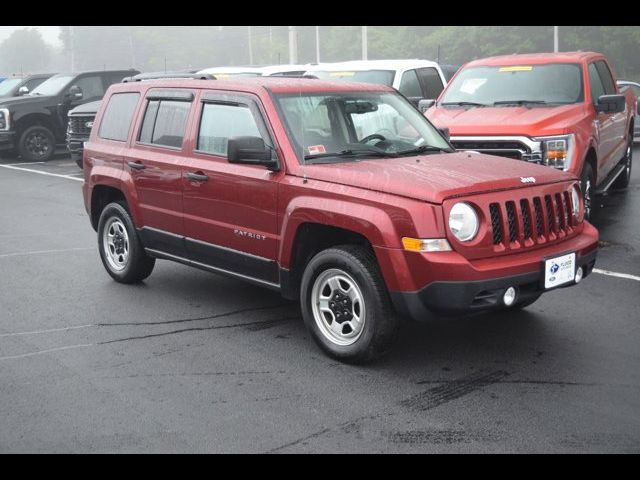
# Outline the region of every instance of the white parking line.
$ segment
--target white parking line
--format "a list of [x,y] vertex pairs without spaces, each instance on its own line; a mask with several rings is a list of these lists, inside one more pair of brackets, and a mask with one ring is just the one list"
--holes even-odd
[[76,326],[53,329],[33,331],[12,333],[0,334],[0,338],[7,337],[33,335],[48,333],[60,332],[73,330],[80,329],[84,329],[93,327],[97,327],[97,325],[82,325]]
[[14,165],[0,165],[0,167],[13,170],[21,171],[43,175],[48,176],[62,178],[81,182],[85,180],[82,178],[78,178],[68,175],[64,175],[46,172],[31,169],[23,168],[18,167]]
[[8,166],[13,166],[30,165],[35,165],[44,164],[47,162],[20,162],[22,163],[6,164]]
[[0,361],[25,358],[33,356],[41,355],[49,353],[61,351],[88,347],[95,346],[95,344],[80,344],[78,345],[74,345],[56,348],[23,354],[10,356],[6,356],[0,357]]
[[77,251],[85,251],[94,250],[94,248],[84,247],[80,248],[76,248],[55,250],[29,251],[31,252],[20,252],[5,254],[0,254],[0,258],[5,258],[23,256],[35,255],[46,254],[63,253]]
[[629,274],[615,272],[607,270],[598,269],[594,268],[593,273],[609,276],[637,281],[639,281],[640,283],[640,276],[637,276]]

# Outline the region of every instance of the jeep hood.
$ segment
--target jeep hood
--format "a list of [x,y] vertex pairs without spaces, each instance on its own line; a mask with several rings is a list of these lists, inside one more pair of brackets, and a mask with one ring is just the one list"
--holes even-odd
[[448,127],[452,136],[503,135],[525,135],[531,137],[562,134],[580,121],[587,113],[584,104],[573,104],[553,107],[478,107],[469,108],[455,107],[433,107],[426,112],[427,118],[438,127]]
[[[571,180],[573,176],[546,166],[542,166],[496,156],[462,152],[447,154],[436,154],[397,158],[388,158],[305,166],[300,170],[307,178],[335,184],[339,184],[416,199],[433,203],[442,203],[445,199],[488,192],[522,188]],[[522,182],[522,178],[535,178],[535,184]]]

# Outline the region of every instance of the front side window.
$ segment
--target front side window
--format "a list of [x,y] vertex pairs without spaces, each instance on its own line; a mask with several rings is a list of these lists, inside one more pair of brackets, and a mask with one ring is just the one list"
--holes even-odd
[[616,90],[615,83],[609,68],[603,60],[595,62],[596,68],[601,78],[605,93],[606,94],[616,94]]
[[56,95],[60,93],[66,86],[70,84],[75,77],[67,75],[56,75],[51,77],[42,83],[31,92],[32,95]]
[[278,106],[283,116],[289,137],[301,163],[328,163],[354,161],[367,158],[388,158],[406,155],[432,152],[449,151],[450,147],[440,134],[405,98],[394,92],[352,92],[329,94],[282,94],[276,96]]
[[444,86],[438,72],[435,68],[429,67],[427,68],[422,68],[418,70],[418,75],[424,86],[425,90],[425,97],[428,99],[437,99],[443,90]]
[[73,85],[77,85],[83,93],[82,100],[83,103],[101,99],[104,95],[105,91],[101,76],[88,76],[79,78]]
[[591,63],[588,68],[588,69],[592,102],[595,104],[601,96],[605,94],[605,90],[595,64]]
[[203,107],[198,139],[197,150],[203,152],[226,157],[229,138],[246,136],[261,137],[260,133],[254,117],[251,111],[247,105],[239,104],[227,104],[205,103]]
[[579,103],[584,100],[583,83],[581,66],[577,64],[545,64],[535,65],[485,66],[464,68],[450,83],[441,100],[440,105],[457,105],[474,104],[478,106],[522,105],[569,104]]
[[100,125],[99,136],[104,139],[126,142],[133,117],[140,95],[139,93],[123,93],[112,95],[110,99]]
[[409,98],[419,98],[423,97],[420,83],[417,74],[415,70],[407,70],[402,76],[401,83],[399,87],[399,91],[404,95]]
[[182,148],[183,141],[188,117],[191,106],[191,102],[168,100],[150,100],[148,104],[139,138],[139,142],[175,148]]

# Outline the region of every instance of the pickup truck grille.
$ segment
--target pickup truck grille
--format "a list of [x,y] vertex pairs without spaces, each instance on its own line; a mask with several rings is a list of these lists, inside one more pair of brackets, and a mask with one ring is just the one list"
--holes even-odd
[[87,126],[88,123],[93,123],[95,117],[93,115],[89,116],[75,116],[69,117],[69,121],[68,134],[83,136],[90,137],[91,127]]
[[530,246],[555,240],[566,236],[573,232],[574,222],[571,212],[571,201],[568,191],[558,192],[558,193],[521,199],[519,203],[512,201],[501,203],[490,203],[489,208],[489,216],[491,220],[493,244],[509,249],[515,244],[519,247]]
[[540,152],[532,152],[530,148],[522,142],[511,140],[458,140],[452,139],[450,143],[458,150],[467,150],[476,151],[481,153],[499,156],[520,160],[524,160],[537,163],[541,163],[542,157]]

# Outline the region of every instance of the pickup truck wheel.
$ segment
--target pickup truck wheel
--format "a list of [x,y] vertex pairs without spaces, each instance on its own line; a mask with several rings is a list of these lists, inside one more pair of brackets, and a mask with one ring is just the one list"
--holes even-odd
[[625,166],[625,170],[616,180],[613,186],[617,189],[624,189],[628,187],[631,178],[633,147],[633,132],[629,132],[629,139],[626,151],[625,156],[622,161]]
[[584,211],[584,220],[590,221],[597,207],[597,203],[595,200],[595,181],[592,167],[590,163],[585,163],[581,177],[581,188],[583,197]]
[[118,282],[127,284],[140,282],[150,275],[155,265],[155,259],[147,255],[140,240],[130,215],[122,203],[111,203],[105,207],[100,216],[98,227],[98,245],[101,259],[104,266],[111,277]]
[[38,125],[27,128],[20,137],[18,145],[18,152],[23,159],[33,162],[47,161],[51,159],[55,152],[56,142],[53,133],[47,128],[43,126]]
[[392,305],[374,254],[368,250],[358,246],[346,245],[325,250],[317,254],[308,264],[303,275],[301,289],[301,302],[304,321],[316,343],[330,356],[344,362],[359,363],[370,361],[386,353],[396,337],[399,322]]

